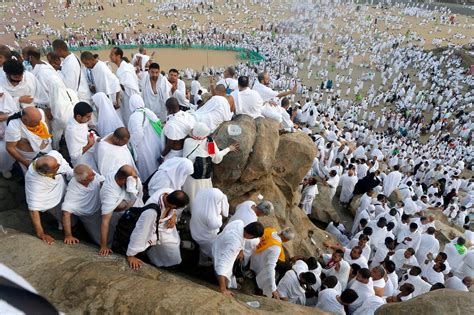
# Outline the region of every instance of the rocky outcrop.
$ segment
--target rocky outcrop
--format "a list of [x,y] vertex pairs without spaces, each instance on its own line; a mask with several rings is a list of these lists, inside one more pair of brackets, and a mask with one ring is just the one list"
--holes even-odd
[[356,215],[357,209],[360,203],[360,197],[361,199],[362,195],[354,195],[348,208],[350,213],[354,216]]
[[470,292],[463,292],[446,289],[440,289],[421,295],[406,302],[389,304],[384,305],[375,312],[376,315],[388,315],[411,314],[427,315],[438,314],[472,314],[474,311],[474,294]]
[[[64,245],[59,241],[51,246],[30,235],[7,229],[0,233],[0,250],[2,254],[2,262],[28,280],[37,290],[60,310],[68,314],[98,313],[103,314],[265,314],[323,314],[318,310],[313,308],[299,307],[288,303],[260,297],[238,294],[236,299],[226,297],[209,286],[201,285],[166,270],[146,265],[138,271],[132,271],[128,266],[123,256],[111,255],[107,257],[98,256],[96,248],[81,244],[72,246]],[[244,303],[249,301],[258,301],[260,305],[259,309],[253,309]]]
[[314,202],[313,202],[311,218],[324,223],[328,223],[332,221],[340,222],[341,220],[339,213],[342,211],[335,207],[341,206],[336,199],[338,197],[334,197],[331,201],[329,198],[329,187],[324,185],[318,184],[318,188],[319,194],[315,198]]
[[[435,226],[437,233],[437,239],[439,240],[441,247],[448,243],[453,239],[457,237],[465,237],[464,233],[464,229],[448,221],[447,217],[442,213],[442,208],[437,208],[437,209],[429,211],[428,214],[432,214],[436,217]],[[466,246],[469,248],[472,245],[468,240]]]
[[[214,134],[214,138],[219,147],[223,148],[235,142],[240,142],[240,152],[228,154],[221,164],[215,166],[213,184],[227,194],[232,208],[246,200],[256,200],[259,194],[263,195],[265,199],[272,201],[275,207],[275,215],[260,219],[265,226],[272,226],[276,228],[293,227],[297,233],[297,239],[284,245],[291,254],[308,254],[313,255],[316,248],[321,246],[323,241],[327,239],[327,234],[313,225],[302,210],[298,206],[301,197],[297,187],[310,168],[317,152],[314,143],[306,134],[299,132],[278,135],[278,125],[274,120],[259,118],[254,120],[247,116],[242,115],[231,121],[222,124]],[[312,231],[314,244],[307,235]]]

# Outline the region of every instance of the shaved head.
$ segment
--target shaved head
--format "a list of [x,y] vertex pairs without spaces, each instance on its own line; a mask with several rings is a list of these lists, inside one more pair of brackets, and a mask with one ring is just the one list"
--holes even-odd
[[226,87],[222,84],[220,84],[216,86],[215,91],[216,95],[222,96],[226,96]]
[[29,127],[37,127],[42,119],[42,115],[40,111],[40,110],[34,107],[28,107],[24,109],[23,110],[23,115],[21,119],[24,124]]
[[124,165],[117,171],[116,175],[116,179],[125,179],[129,177],[130,176],[137,176],[136,172],[133,166],[129,165]]
[[112,138],[110,138],[110,143],[119,146],[127,145],[130,138],[130,134],[127,128],[123,127],[119,127],[121,128],[117,128],[114,132]]
[[179,103],[177,99],[173,97],[170,97],[166,102],[166,108],[169,115],[176,113],[179,111]]
[[43,174],[49,174],[55,172],[59,167],[59,165],[57,161],[54,157],[47,155],[45,155],[38,158],[35,163],[35,168],[38,173]]

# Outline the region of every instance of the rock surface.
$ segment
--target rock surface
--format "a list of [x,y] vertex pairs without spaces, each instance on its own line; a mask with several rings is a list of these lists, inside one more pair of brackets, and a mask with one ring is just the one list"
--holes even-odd
[[[318,184],[318,188],[319,194],[315,197],[312,208],[312,214],[309,216],[314,219],[324,223],[328,223],[334,221],[340,222],[341,220],[339,213],[342,210],[337,210],[335,206],[339,206],[336,195],[333,200],[329,200],[329,187],[322,185]],[[334,204],[337,203],[337,205]]]
[[[277,123],[269,119],[258,118],[254,120],[247,116],[242,115],[231,121],[222,124],[216,131],[213,137],[220,148],[224,148],[235,142],[240,142],[240,151],[228,154],[224,160],[214,168],[213,184],[220,189],[228,196],[232,212],[239,203],[248,200],[256,200],[259,194],[263,195],[266,200],[270,200],[275,206],[275,215],[259,219],[266,226],[272,226],[278,229],[289,227],[293,227],[297,234],[296,240],[284,244],[290,254],[309,255],[314,255],[316,248],[322,248],[322,242],[328,238],[327,234],[315,226],[298,206],[301,197],[297,187],[310,168],[317,151],[313,142],[306,134],[298,132],[279,135]],[[240,135],[230,136],[229,132],[236,126],[240,127],[242,131]],[[308,236],[312,230],[314,245]]]
[[[33,236],[8,229],[0,233],[0,253],[11,253],[2,257],[2,262],[25,278],[44,296],[60,310],[69,314],[99,313],[106,314],[217,314],[324,314],[316,309],[297,306],[287,303],[261,297],[238,294],[236,299],[228,298],[207,286],[201,285],[166,270],[146,265],[139,271],[132,271],[122,256],[112,255],[105,257],[99,257],[96,248],[82,244],[71,246],[65,245],[58,241],[50,247]],[[257,301],[261,304],[257,310],[245,305],[247,301]]]
[[389,304],[384,305],[375,312],[376,315],[388,315],[411,314],[427,315],[438,314],[451,314],[455,315],[474,314],[474,294],[471,292],[463,292],[446,289],[440,289],[414,298],[406,302]]
[[354,216],[356,215],[357,209],[360,203],[360,198],[361,200],[362,195],[354,195],[348,208],[350,213]]

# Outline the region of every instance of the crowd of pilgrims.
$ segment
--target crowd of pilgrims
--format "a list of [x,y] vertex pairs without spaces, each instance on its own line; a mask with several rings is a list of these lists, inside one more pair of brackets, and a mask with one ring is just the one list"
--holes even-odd
[[[303,53],[310,65],[323,63],[324,48],[298,48],[317,39],[319,35],[290,34],[290,30],[308,23],[306,15],[299,20],[285,21],[275,26],[282,35],[274,36],[270,27],[257,32],[255,37],[243,33],[236,36],[238,44],[253,49],[260,38],[259,50],[267,59],[256,65],[242,63],[234,67],[206,70],[211,84],[204,89],[199,74],[190,69],[162,71],[158,63],[142,47],[129,61],[118,46],[110,50],[110,62],[117,66],[116,73],[93,53],[85,51],[79,57],[70,52],[68,43],[60,39],[51,42],[52,52],[44,57],[36,46],[24,47],[19,53],[0,45],[0,172],[9,179],[15,166],[23,171],[27,204],[36,236],[51,246],[55,241],[42,227],[41,214],[48,211],[56,218],[66,244],[72,245],[80,242],[73,233],[80,222],[102,257],[112,252],[125,255],[131,268],[139,270],[144,260],[160,268],[180,265],[182,251],[199,247],[199,267],[213,266],[221,293],[231,296],[244,278],[254,278],[259,294],[342,314],[372,314],[383,304],[405,301],[440,287],[469,292],[474,274],[474,233],[469,230],[474,198],[474,180],[462,175],[473,168],[473,132],[472,91],[473,77],[462,68],[460,61],[449,49],[440,56],[422,50],[416,43],[420,39],[387,34],[382,39],[369,31],[363,41],[378,43],[371,49],[342,36],[338,39],[344,46],[334,82],[323,71],[318,74],[320,86],[305,86],[296,78],[302,67],[296,56]],[[321,244],[326,253],[315,252],[312,256],[289,257],[282,244],[293,240],[297,231],[261,225],[257,218],[273,214],[273,204],[264,198],[246,201],[231,209],[226,195],[212,184],[212,165],[220,163],[229,154],[238,154],[239,142],[222,149],[212,138],[213,132],[238,115],[246,115],[254,119],[272,119],[279,123],[280,133],[307,133],[319,151],[301,186],[301,210],[310,216],[319,187],[328,187],[329,201],[336,197],[342,205],[355,204],[356,212],[352,227],[331,221],[326,229],[338,241]],[[353,77],[351,54],[370,54],[371,66],[380,72],[381,84],[377,87],[373,76]],[[439,243],[435,212],[440,212],[448,222],[465,233],[443,244]],[[179,225],[186,217],[191,239],[181,239]],[[322,15],[332,20],[338,16],[335,11],[323,11]],[[141,34],[152,42],[160,36]],[[192,78],[189,89],[182,78]],[[342,91],[342,84],[352,84],[346,91]],[[367,81],[370,86],[365,94],[362,90]]]

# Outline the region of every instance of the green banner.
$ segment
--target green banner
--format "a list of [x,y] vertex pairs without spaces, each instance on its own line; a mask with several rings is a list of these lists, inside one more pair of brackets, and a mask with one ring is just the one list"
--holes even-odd
[[119,47],[122,49],[137,49],[140,47],[155,49],[164,48],[194,49],[200,49],[222,51],[234,51],[238,53],[238,58],[240,59],[249,61],[251,63],[257,63],[266,59],[258,52],[243,48],[228,46],[224,45],[220,46],[206,45],[201,45],[169,44],[147,44],[143,45],[129,44],[127,45],[116,45],[78,46],[80,47],[75,46],[69,47],[70,51],[88,51],[105,50],[109,50],[115,47]]

